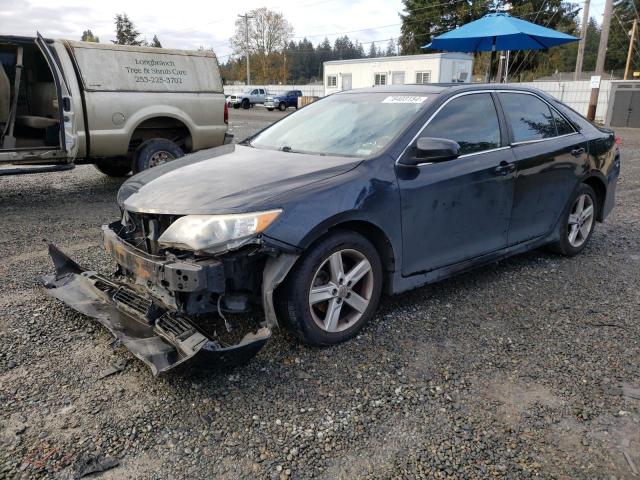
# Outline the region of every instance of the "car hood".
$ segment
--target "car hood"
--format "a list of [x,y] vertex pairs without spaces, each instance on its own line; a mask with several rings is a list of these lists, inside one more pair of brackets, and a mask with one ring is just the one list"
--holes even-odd
[[278,207],[277,197],[292,190],[344,173],[356,167],[363,160],[355,158],[301,154],[261,149],[237,145],[228,145],[199,152],[140,173],[125,182],[118,193],[118,204],[128,211],[176,215],[195,214],[213,214],[249,211],[257,209]]

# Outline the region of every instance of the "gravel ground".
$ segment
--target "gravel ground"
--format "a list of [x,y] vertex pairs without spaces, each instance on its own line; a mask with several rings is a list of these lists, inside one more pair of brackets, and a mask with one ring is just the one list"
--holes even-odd
[[[182,371],[156,378],[121,346],[112,346],[108,331],[47,296],[38,286],[37,276],[53,270],[45,251],[47,242],[56,242],[86,266],[108,271],[114,266],[100,249],[99,226],[117,216],[114,199],[119,183],[84,165],[66,173],[0,178],[0,203],[4,213],[0,239],[0,377],[0,478],[74,478],[94,458],[120,462],[100,478],[495,478],[632,478],[640,468],[640,292],[640,135],[638,130],[621,130],[623,167],[615,211],[597,230],[584,253],[570,260],[537,250],[397,297],[384,299],[377,315],[357,339],[330,349],[309,348],[296,342],[286,331],[280,331],[250,364],[230,370]],[[232,130],[240,138],[282,114],[257,110],[231,112]],[[112,366],[125,367],[121,372],[100,378]]]

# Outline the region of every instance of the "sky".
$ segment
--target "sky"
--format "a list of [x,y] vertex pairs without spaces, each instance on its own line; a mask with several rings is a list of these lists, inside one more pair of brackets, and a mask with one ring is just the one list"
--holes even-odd
[[[127,13],[143,36],[150,41],[156,34],[165,48],[196,49],[201,46],[212,48],[223,63],[232,51],[228,39],[234,34],[236,16],[263,6],[283,14],[293,27],[295,40],[305,36],[316,45],[326,36],[331,40],[345,33],[353,40],[358,40],[362,43],[381,40],[376,44],[384,49],[389,38],[397,38],[400,33],[400,19],[398,14],[403,10],[401,0],[304,0],[297,1],[277,0],[240,0],[223,2],[214,0],[184,0],[170,2],[150,0],[0,0],[0,33],[33,36],[37,31],[49,38],[79,39],[84,29],[89,29],[104,42],[114,39],[114,16],[119,13]],[[590,15],[601,21],[604,0],[592,0]]]

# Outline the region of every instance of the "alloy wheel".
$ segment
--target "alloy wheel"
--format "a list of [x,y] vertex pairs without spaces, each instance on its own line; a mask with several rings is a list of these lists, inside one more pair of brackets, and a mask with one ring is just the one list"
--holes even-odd
[[588,238],[592,228],[594,219],[594,202],[590,195],[583,193],[574,201],[568,221],[568,239],[571,246],[575,248],[581,247]]
[[358,322],[369,306],[372,296],[374,284],[374,276],[371,264],[365,255],[355,249],[344,249],[332,253],[320,266],[314,275],[309,293],[309,305],[312,318],[318,327],[327,332],[342,332]]
[[150,157],[149,162],[149,167],[154,167],[168,162],[175,159],[175,157],[172,153],[162,150],[156,152]]

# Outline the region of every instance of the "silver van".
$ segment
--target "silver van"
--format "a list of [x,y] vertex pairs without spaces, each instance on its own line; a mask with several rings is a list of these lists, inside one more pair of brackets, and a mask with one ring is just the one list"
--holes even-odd
[[93,163],[102,172],[111,176],[124,176],[131,171],[135,173],[171,160],[187,153],[228,143],[232,137],[227,134],[228,115],[217,58],[212,52],[187,51],[60,40],[46,40],[39,34],[36,38],[9,36],[0,36],[0,165],[15,164],[16,168],[0,168],[0,175],[69,169],[79,163]]

